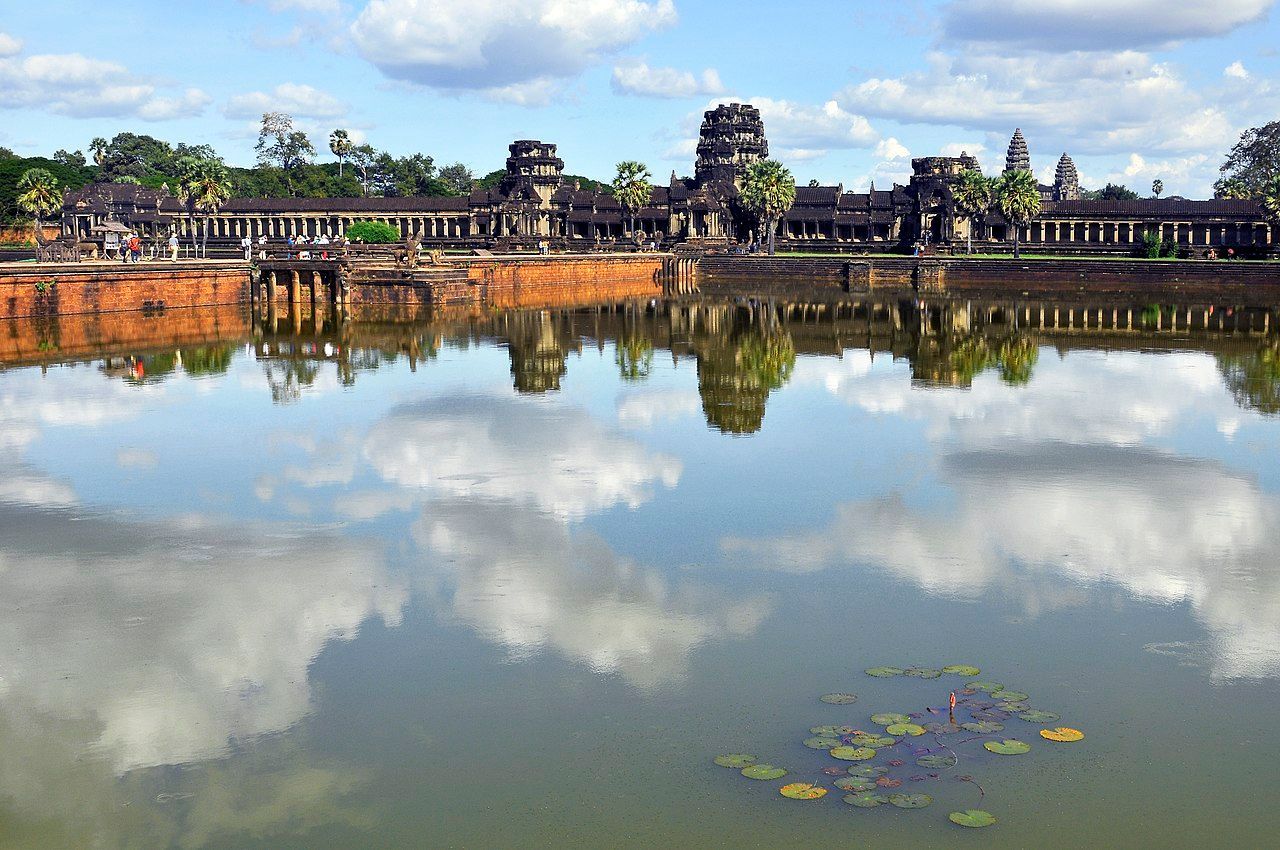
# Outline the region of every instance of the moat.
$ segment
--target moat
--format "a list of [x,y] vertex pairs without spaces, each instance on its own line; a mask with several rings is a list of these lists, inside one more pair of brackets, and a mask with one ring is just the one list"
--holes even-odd
[[[1280,305],[1137,300],[935,299],[915,293],[813,303],[758,297],[626,301],[576,309],[351,311],[225,307],[0,321],[0,847],[98,846],[814,847],[852,840],[880,846],[1266,846],[1280,827],[1271,729],[1280,718]],[[967,678],[875,678],[866,668],[970,664],[1086,734],[1082,742],[1052,745],[1017,717],[1003,723],[1033,748],[1029,755],[966,757],[958,768],[982,785],[908,768],[904,788],[933,798],[921,810],[780,797],[783,781],[833,785],[805,731],[826,723],[868,728],[871,713],[942,706]],[[755,783],[712,763],[722,753],[755,753],[792,772],[786,780]],[[971,832],[948,821],[947,812],[977,808],[997,816],[996,826]],[[851,706],[818,700],[844,691],[859,697]]]

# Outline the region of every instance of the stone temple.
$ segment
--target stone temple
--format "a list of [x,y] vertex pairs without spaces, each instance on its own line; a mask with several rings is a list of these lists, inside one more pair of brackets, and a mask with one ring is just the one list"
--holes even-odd
[[[610,194],[585,190],[563,179],[564,164],[555,144],[525,139],[510,144],[505,176],[495,189],[478,189],[463,197],[292,198],[234,198],[211,217],[211,244],[234,245],[243,237],[338,236],[358,220],[384,221],[407,236],[418,234],[427,248],[529,250],[543,243],[555,250],[586,251],[634,247],[640,243],[721,247],[763,239],[757,224],[737,201],[749,164],[768,157],[769,146],[759,109],[734,102],[705,112],[691,177],[676,177],[654,187],[647,205],[637,211],[624,210]],[[842,185],[797,187],[795,203],[778,226],[777,241],[781,250],[903,252],[923,243],[945,250],[971,238],[981,250],[1008,251],[1015,234],[996,210],[970,221],[958,214],[952,192],[964,170],[981,168],[976,159],[963,153],[958,157],[923,157],[912,160],[912,173],[906,184],[852,193]],[[1027,250],[1050,253],[1131,253],[1152,233],[1193,256],[1230,248],[1245,257],[1274,251],[1274,232],[1256,202],[1248,200],[1189,200],[1175,197],[1129,201],[1082,200],[1076,164],[1064,153],[1057,163],[1053,185],[1039,185],[1043,212],[1017,235]],[[164,193],[134,185],[94,184],[64,198],[63,231],[87,239],[107,221],[116,221],[151,238],[165,238],[173,228],[185,236],[190,225],[178,200]],[[1021,130],[1015,130],[1007,151],[1005,169],[1033,170],[1031,150]]]

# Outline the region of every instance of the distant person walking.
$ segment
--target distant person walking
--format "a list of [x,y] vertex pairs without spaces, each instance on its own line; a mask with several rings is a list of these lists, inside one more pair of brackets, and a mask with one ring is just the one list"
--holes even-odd
[[142,243],[140,237],[134,232],[130,237],[128,246],[131,257],[131,262],[136,264],[141,262],[142,252]]
[[176,262],[178,258],[179,244],[179,240],[177,235],[174,233],[168,238],[168,247],[171,261]]
[[247,234],[241,238],[240,243],[245,260],[249,262],[252,258],[252,240]]

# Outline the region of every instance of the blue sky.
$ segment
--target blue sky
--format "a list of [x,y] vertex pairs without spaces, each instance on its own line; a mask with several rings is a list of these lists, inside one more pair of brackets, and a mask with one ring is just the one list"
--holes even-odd
[[442,163],[461,160],[480,174],[501,166],[510,140],[531,137],[556,142],[569,171],[609,179],[617,159],[640,158],[660,177],[692,172],[693,144],[702,111],[718,102],[743,99],[761,107],[774,156],[785,161],[802,182],[812,178],[854,189],[906,180],[910,157],[967,150],[995,170],[1015,125],[1029,138],[1035,170],[1046,178],[1064,150],[1074,155],[1086,188],[1117,180],[1145,193],[1158,176],[1171,193],[1207,196],[1223,155],[1244,128],[1280,118],[1276,0],[929,0],[818,2],[651,0],[209,0],[199,3],[55,0],[27,9],[7,0],[8,14],[0,18],[0,143],[26,155],[86,147],[92,137],[131,129],[171,141],[210,142],[233,164],[251,164],[256,118],[266,109],[290,111],[327,156],[326,135],[336,126],[395,154],[422,151]]

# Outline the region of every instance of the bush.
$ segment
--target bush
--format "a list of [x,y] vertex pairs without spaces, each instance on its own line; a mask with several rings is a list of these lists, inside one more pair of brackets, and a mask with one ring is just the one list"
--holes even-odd
[[347,228],[346,233],[347,238],[354,242],[377,244],[393,243],[402,241],[402,237],[398,229],[382,222],[366,221],[358,221]]
[[1143,252],[1145,257],[1151,259],[1155,259],[1162,256],[1163,243],[1161,237],[1154,233],[1145,233],[1143,240]]

